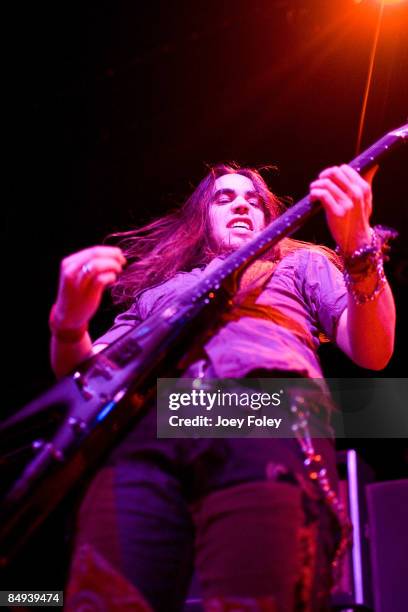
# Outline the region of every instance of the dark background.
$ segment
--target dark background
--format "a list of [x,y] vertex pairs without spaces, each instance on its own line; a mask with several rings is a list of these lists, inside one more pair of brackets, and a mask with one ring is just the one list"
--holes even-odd
[[[180,203],[205,173],[205,163],[230,160],[253,165],[275,164],[278,168],[266,178],[276,194],[297,199],[305,195],[309,182],[326,166],[354,158],[359,120],[378,13],[376,0],[262,0],[223,2],[212,0],[62,2],[15,6],[8,53],[12,79],[5,96],[11,105],[3,126],[13,133],[7,156],[12,162],[12,190],[5,203],[4,263],[5,304],[4,329],[13,333],[3,344],[9,368],[4,379],[4,414],[17,409],[54,381],[48,362],[48,312],[55,296],[60,259],[73,251],[101,242],[107,233],[139,225]],[[408,120],[408,26],[407,3],[386,7],[382,21],[363,136],[363,148]],[[398,307],[397,344],[393,360],[379,376],[406,377],[408,224],[407,155],[405,149],[386,160],[376,178],[373,220],[399,229],[400,236],[387,269]],[[405,441],[364,441],[359,450],[381,478],[398,478],[407,472],[407,453]],[[374,376],[350,364],[334,347],[323,347],[322,360],[328,376]],[[309,223],[297,236],[333,246],[322,215]],[[114,314],[107,299],[92,326],[95,336],[108,327]]]

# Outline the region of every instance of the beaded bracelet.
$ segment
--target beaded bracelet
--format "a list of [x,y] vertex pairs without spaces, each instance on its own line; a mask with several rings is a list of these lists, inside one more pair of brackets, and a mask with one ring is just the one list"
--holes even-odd
[[49,320],[49,327],[53,336],[63,343],[75,343],[80,341],[88,330],[88,326],[89,325],[85,324],[77,328],[65,328],[61,327],[57,319],[56,312],[56,304],[54,304],[51,309]]
[[[390,248],[389,241],[396,238],[399,234],[395,230],[378,225],[371,229],[371,242],[354,251],[351,255],[345,256],[343,254],[345,268],[344,273],[345,286],[355,302],[360,305],[376,299],[383,289],[386,283],[386,278],[384,272],[383,261],[390,259],[387,255]],[[376,273],[376,283],[372,290],[368,294],[357,289],[356,285],[363,280],[368,274]],[[341,250],[337,247],[336,251],[341,254]]]
[[383,289],[386,282],[386,278],[384,272],[382,258],[377,263],[375,270],[377,277],[376,283],[373,289],[368,293],[358,290],[355,285],[362,280],[361,279],[357,279],[350,274],[346,269],[344,272],[344,278],[346,287],[348,292],[352,297],[356,304],[361,305],[376,299]]

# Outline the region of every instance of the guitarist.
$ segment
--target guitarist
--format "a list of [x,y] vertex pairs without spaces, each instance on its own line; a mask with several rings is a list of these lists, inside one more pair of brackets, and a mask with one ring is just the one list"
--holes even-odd
[[[117,447],[91,483],[79,509],[66,602],[66,610],[88,609],[181,611],[195,563],[206,610],[326,611],[332,582],[331,566],[343,544],[336,492],[334,446],[331,439],[314,440],[313,457],[328,475],[320,491],[305,468],[305,447],[295,439],[242,438],[208,439],[157,439],[155,409],[146,411],[138,424]],[[338,246],[339,256],[326,248],[286,238],[242,273],[233,307],[221,317],[221,325],[185,365],[188,377],[237,378],[253,376],[322,378],[317,351],[322,336],[331,339],[359,366],[378,371],[386,366],[393,352],[396,307],[383,270],[384,234],[369,225],[373,199],[370,184],[348,165],[325,169],[310,186],[310,198],[322,202],[332,237]],[[97,246],[77,252],[62,261],[57,298],[50,315],[52,367],[59,378],[169,302],[222,262],[228,254],[250,240],[282,212],[282,205],[256,170],[229,165],[213,167],[181,209],[138,229],[121,235],[123,248]],[[103,291],[111,285],[114,300],[127,310],[118,316],[112,329],[92,344],[87,325],[99,307]]]

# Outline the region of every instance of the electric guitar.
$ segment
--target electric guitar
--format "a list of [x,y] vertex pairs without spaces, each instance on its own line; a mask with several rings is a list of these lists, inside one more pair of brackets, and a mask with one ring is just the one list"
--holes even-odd
[[[30,536],[80,479],[101,461],[107,452],[134,423],[149,398],[154,395],[156,379],[171,369],[183,354],[193,335],[206,328],[229,297],[228,285],[233,277],[283,238],[293,233],[321,208],[320,204],[305,197],[290,208],[253,239],[230,255],[217,269],[173,301],[171,305],[150,317],[83,364],[8,420],[0,424],[0,439],[13,444],[20,431],[24,431],[43,415],[65,415],[51,439],[36,439],[31,445],[35,454],[3,499],[0,509],[0,565],[6,566]],[[349,163],[360,174],[380,163],[386,154],[408,139],[408,124],[387,134]],[[9,448],[3,456],[12,453]]]

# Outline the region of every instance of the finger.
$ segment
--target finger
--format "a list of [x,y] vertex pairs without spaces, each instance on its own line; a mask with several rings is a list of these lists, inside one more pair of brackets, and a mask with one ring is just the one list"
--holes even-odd
[[89,281],[87,285],[83,290],[83,298],[85,301],[89,298],[94,302],[95,298],[98,303],[102,298],[103,291],[110,286],[112,286],[117,280],[117,275],[113,272],[105,272],[95,276]]
[[346,210],[352,210],[353,204],[349,197],[329,178],[323,178],[315,181],[310,185],[311,189],[320,189],[328,191],[336,201],[337,205]]
[[348,165],[345,164],[340,167],[340,169],[349,179],[353,183],[360,186],[364,192],[368,194],[371,193],[371,187],[368,181],[356,171]]
[[112,272],[106,272],[98,275],[91,280],[88,284],[84,291],[83,297],[85,301],[88,298],[94,302],[96,299],[95,310],[99,305],[101,300],[103,292],[109,287],[113,285],[117,280],[117,275]]
[[335,167],[328,168],[319,174],[319,179],[328,179],[335,183],[342,191],[345,194],[349,197],[354,199],[355,195],[350,185],[350,179],[346,173],[339,167],[335,165]]
[[69,264],[65,266],[63,276],[63,285],[67,284],[69,286],[79,288],[84,288],[96,276],[101,273],[108,272],[114,272],[117,276],[122,272],[123,268],[122,264],[113,258],[95,258],[81,265],[79,259],[72,260]]
[[76,282],[77,286],[84,287],[98,278],[100,274],[110,273],[115,275],[115,280],[122,271],[123,267],[117,260],[111,258],[109,259],[104,259],[94,259],[90,262],[82,266],[78,271],[77,269]]
[[104,246],[95,246],[83,250],[73,254],[65,258],[62,263],[62,268],[70,268],[74,266],[80,267],[90,261],[101,258],[113,258],[123,265],[126,265],[126,259],[120,249],[116,247]]
[[334,197],[326,189],[312,188],[310,192],[310,199],[313,201],[320,201],[326,211],[338,217],[343,217],[347,211],[343,207],[339,206]]
[[117,276],[118,275],[113,272],[105,272],[99,274],[95,277],[92,279],[92,283],[97,286],[99,286],[103,288],[113,285],[117,280]]
[[125,260],[122,250],[118,247],[109,246],[105,245],[98,245],[81,250],[78,254],[80,255],[84,255],[86,259],[87,257],[94,258],[111,256],[119,260]]
[[372,194],[371,185],[353,169],[347,165],[342,165],[341,169],[344,173],[349,179],[360,191],[360,195],[358,199],[362,204],[366,213],[369,216],[372,210]]
[[351,199],[356,202],[362,202],[367,203],[371,196],[371,190],[369,184],[361,178],[359,174],[349,166],[343,165],[340,167],[334,167],[324,170],[319,176],[319,178],[329,178],[337,184],[347,195]]
[[346,164],[340,165],[340,170],[348,177],[351,182],[361,187],[364,193],[369,194],[371,191],[371,187],[367,180],[363,177],[355,170],[350,166]]

